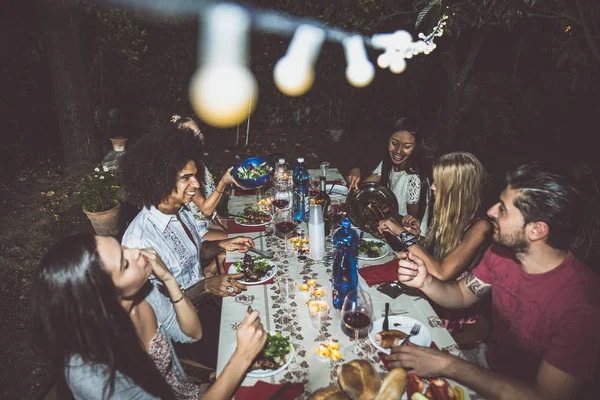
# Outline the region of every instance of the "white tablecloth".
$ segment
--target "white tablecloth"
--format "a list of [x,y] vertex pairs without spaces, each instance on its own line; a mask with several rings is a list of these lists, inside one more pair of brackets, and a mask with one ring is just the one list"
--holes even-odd
[[[311,392],[333,383],[337,384],[337,366],[358,357],[346,348],[354,344],[341,330],[340,311],[332,308],[328,322],[323,330],[319,331],[312,326],[306,304],[307,294],[296,289],[296,297],[286,310],[277,283],[264,285],[249,286],[248,290],[234,298],[224,298],[220,329],[220,338],[217,371],[219,375],[229,359],[231,347],[235,341],[237,324],[243,319],[249,305],[260,311],[262,321],[267,331],[277,331],[289,336],[297,354],[287,369],[276,375],[262,379],[272,383],[282,383],[287,381],[304,382],[305,392],[302,398],[308,398]],[[363,279],[359,277],[361,287],[371,295],[376,320],[381,316],[386,302],[390,303],[392,311],[416,319],[429,328],[433,340],[437,347],[459,356],[463,356],[452,337],[444,327],[430,304],[424,299],[403,294],[393,299],[377,291],[375,286],[370,288]],[[298,286],[307,280],[314,279],[327,290],[323,299],[331,302],[331,293],[327,286],[332,273],[330,261],[315,263],[309,260],[299,261],[295,256],[282,260],[274,259],[274,263],[279,269],[278,274],[286,274],[297,280]],[[360,341],[361,352],[360,358],[369,360],[377,367],[382,378],[388,373],[377,355],[377,350],[366,337]],[[249,233],[244,235],[257,238],[256,247],[277,250],[283,248],[284,241],[272,235],[272,227],[265,233]],[[337,361],[317,356],[317,349],[321,343],[327,344],[331,338],[339,341],[343,358]],[[234,214],[257,201],[254,196],[233,196],[229,203],[229,211]],[[382,264],[395,257],[392,253],[383,259],[369,262],[359,261],[359,268],[370,265]],[[328,180],[344,179],[335,168],[328,172]],[[236,261],[241,257],[239,253],[228,253],[227,262]],[[242,386],[253,386],[257,379],[247,378],[243,381]],[[467,399],[477,396],[472,392],[464,388]],[[317,174],[319,170],[310,170],[311,175]],[[330,240],[326,249],[331,250]]]

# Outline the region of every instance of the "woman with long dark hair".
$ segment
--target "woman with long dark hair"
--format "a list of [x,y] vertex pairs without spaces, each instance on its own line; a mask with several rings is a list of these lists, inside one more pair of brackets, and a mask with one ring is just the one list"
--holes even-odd
[[[429,219],[429,208],[431,169],[427,162],[424,152],[425,135],[423,130],[413,121],[408,116],[397,120],[392,124],[382,159],[376,169],[363,182],[377,182],[390,188],[396,197],[399,209],[399,215],[404,216],[411,215],[421,221],[420,231],[422,235],[426,235]],[[360,169],[354,167],[347,176],[350,190],[357,189],[361,181]]]
[[[33,294],[33,338],[36,348],[42,351],[55,366],[64,371],[66,380],[76,399],[146,399],[150,398],[171,399],[229,399],[254,358],[263,348],[266,336],[257,312],[246,315],[237,332],[238,347],[216,382],[208,389],[189,383],[173,350],[171,341],[190,342],[202,338],[202,327],[192,304],[181,291],[173,276],[152,249],[130,249],[122,246],[113,238],[81,233],[63,239],[50,249],[40,263],[35,280]],[[168,298],[159,293],[147,279],[153,273],[167,288]]]

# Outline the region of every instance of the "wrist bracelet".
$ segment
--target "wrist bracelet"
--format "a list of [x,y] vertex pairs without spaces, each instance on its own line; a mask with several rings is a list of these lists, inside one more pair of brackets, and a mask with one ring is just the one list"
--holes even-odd
[[179,299],[175,300],[175,301],[171,299],[172,304],[176,304],[181,301],[183,300],[184,296],[183,292],[181,296]]
[[403,231],[399,236],[399,239],[405,249],[417,243],[418,242],[418,238],[413,234],[412,233],[407,231]]
[[216,188],[213,190],[218,193],[223,194],[224,192],[225,191],[220,191]]

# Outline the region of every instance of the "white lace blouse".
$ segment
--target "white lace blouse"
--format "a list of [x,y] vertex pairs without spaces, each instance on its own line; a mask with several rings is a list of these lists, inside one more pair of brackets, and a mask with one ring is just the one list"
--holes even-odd
[[[407,209],[407,205],[414,205],[418,203],[420,198],[421,185],[419,176],[415,174],[409,174],[404,170],[395,172],[392,167],[389,174],[388,186],[396,197],[398,202],[399,214],[403,216],[408,215]],[[421,236],[425,236],[427,232],[428,222],[429,196],[426,200],[426,206],[424,215],[421,221]],[[371,173],[380,176],[381,176],[382,166],[382,162],[381,161],[374,171]]]

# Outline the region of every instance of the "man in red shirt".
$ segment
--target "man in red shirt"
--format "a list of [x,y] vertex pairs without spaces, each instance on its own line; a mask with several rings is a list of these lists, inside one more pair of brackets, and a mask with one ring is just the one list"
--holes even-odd
[[481,262],[464,280],[443,282],[429,274],[423,260],[410,253],[402,254],[398,270],[399,280],[407,285],[421,289],[431,300],[446,308],[466,308],[491,291],[493,304],[492,331],[487,358],[491,371],[438,350],[413,346],[399,346],[388,357],[390,367],[404,367],[423,377],[445,376],[473,389],[488,399],[574,399],[593,378],[600,351],[600,278],[568,251],[577,230],[581,207],[580,196],[562,177],[548,172],[536,164],[527,164],[507,175],[507,186],[500,196],[500,201],[487,211],[494,226],[494,244],[487,250]]

